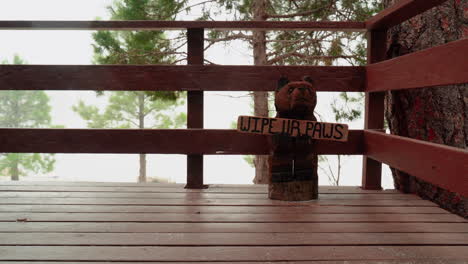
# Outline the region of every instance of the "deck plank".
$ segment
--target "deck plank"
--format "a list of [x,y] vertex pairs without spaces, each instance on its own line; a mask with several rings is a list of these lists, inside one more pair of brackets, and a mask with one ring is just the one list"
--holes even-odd
[[403,233],[407,232],[412,233],[468,233],[468,224],[464,223],[135,223],[93,223],[85,222],[75,223],[53,222],[0,222],[0,232],[7,233],[23,232],[40,233],[45,233],[54,232],[61,233],[66,232],[93,233],[145,233],[149,232],[164,233],[339,233],[343,232],[350,233]]
[[341,214],[345,213],[354,214],[374,214],[378,213],[395,214],[451,214],[447,211],[437,207],[415,207],[407,206],[403,207],[393,206],[384,206],[380,207],[374,206],[321,206],[297,207],[293,206],[285,207],[270,207],[232,206],[162,206],[118,205],[0,205],[0,212],[14,212],[59,213],[184,213],[191,214],[196,213],[211,214],[209,213],[226,214],[314,214],[325,213],[329,214],[336,213]]
[[[420,260],[416,259],[410,259],[406,260],[378,260],[374,261],[370,260],[362,261],[364,260],[350,261],[349,260],[343,261],[285,261],[273,262],[276,264],[468,264],[468,260],[456,259],[445,260],[441,259],[437,259],[433,260],[429,259]],[[38,262],[10,261],[6,262],[0,261],[0,264],[6,263],[11,264],[52,264],[49,262]],[[213,262],[193,262],[185,261],[183,262],[169,262],[172,264],[183,264],[187,263],[206,264],[213,264]],[[236,264],[249,264],[253,263],[260,264],[272,264],[272,262],[268,262],[260,261],[253,262],[236,262]],[[54,262],[54,264],[85,264],[82,262],[76,262],[61,261],[57,262]],[[161,264],[161,262],[133,262],[132,260],[131,264]],[[109,262],[84,262],[87,264],[109,264]],[[129,262],[112,262],[112,264],[129,264]],[[232,264],[232,262],[216,262],[216,264]]]
[[414,195],[400,193],[394,190],[382,191],[377,190],[367,191],[354,187],[320,187],[320,200],[303,202],[285,202],[268,200],[266,186],[232,185],[214,185],[205,190],[186,190],[183,185],[120,183],[71,183],[67,182],[47,183],[28,182],[14,183],[0,182],[0,263],[23,264],[41,263],[71,264],[86,263],[90,264],[117,263],[214,263],[245,263],[348,264],[379,264],[466,263],[468,259],[468,221]]
[[57,247],[45,246],[0,246],[0,260],[24,260],[28,259],[58,261],[66,260],[81,261],[206,261],[284,261],[291,260],[295,261],[314,260],[344,260],[353,255],[353,260],[373,260],[392,259],[396,260],[419,259],[443,259],[441,255],[446,259],[468,259],[468,246],[350,246],[332,246],[274,247],[269,246],[249,247],[154,247],[147,246],[131,247],[120,246],[116,247],[103,246],[97,247],[63,246],[57,251]]
[[60,204],[95,205],[99,204],[104,205],[167,205],[177,206],[186,205],[194,206],[211,205],[215,206],[219,205],[240,206],[302,206],[304,207],[322,205],[328,206],[335,205],[362,206],[437,206],[434,203],[423,200],[372,200],[364,199],[360,200],[346,199],[341,200],[337,199],[326,199],[313,201],[299,202],[294,203],[282,201],[263,199],[244,199],[240,200],[230,199],[197,199],[193,198],[179,199],[165,199],[111,198],[24,198],[5,198],[0,200],[0,204]]
[[37,222],[122,222],[175,223],[316,223],[323,222],[334,223],[367,222],[377,223],[384,222],[391,222],[404,223],[409,222],[442,223],[468,223],[468,221],[459,216],[451,214],[254,214],[204,214],[198,213],[188,214],[166,213],[120,213],[116,214],[100,213],[95,213],[91,214],[87,213],[0,213],[0,222],[14,222],[18,221]]
[[[267,193],[205,193],[201,192],[173,193],[159,193],[117,192],[37,192],[18,192],[12,191],[10,192],[0,192],[0,198],[147,198],[170,199],[179,199],[183,198],[204,199],[261,199],[265,200],[267,197]],[[332,194],[326,193],[320,195],[320,199],[357,199],[388,200],[420,200],[420,198],[415,195],[401,194],[364,194],[360,193],[350,194]]]
[[285,246],[338,245],[468,245],[468,235],[451,233],[338,233],[275,233],[158,233],[140,233],[136,234],[130,233],[0,233],[2,246],[10,245],[33,246],[31,245],[56,246],[72,245],[89,246],[209,246],[256,246],[260,245],[267,246]]
[[[37,191],[56,192],[131,192],[172,193],[189,193],[193,192],[212,193],[261,193],[259,194],[267,193],[267,186],[251,187],[252,186],[243,187],[225,187],[211,186],[207,189],[184,189],[183,186],[176,186],[176,187],[152,185],[145,186],[137,185],[133,186],[119,185],[109,185],[95,186],[87,185],[83,186],[65,185],[49,185],[51,186],[40,184],[16,185],[0,185],[0,192],[15,191],[28,191],[33,192]],[[391,189],[387,190],[364,190],[358,187],[343,187],[321,186],[319,189],[319,193],[328,194],[348,194],[360,193],[375,194],[401,194],[396,190]]]

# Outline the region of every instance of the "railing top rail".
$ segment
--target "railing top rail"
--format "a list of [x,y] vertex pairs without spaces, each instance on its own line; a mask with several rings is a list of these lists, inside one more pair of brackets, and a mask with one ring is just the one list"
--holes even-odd
[[292,79],[299,79],[307,75],[312,77],[317,83],[316,87],[318,91],[364,91],[365,85],[365,67],[311,66],[229,66],[211,65],[207,66],[193,65],[184,66],[180,65],[0,65],[0,90],[103,90],[114,91],[157,90],[164,91],[175,90],[198,91],[275,91],[277,84],[277,80],[283,75],[287,76]]
[[468,83],[468,75],[466,74],[468,67],[468,39],[460,39],[462,40],[453,41],[446,44],[426,49],[392,59],[370,65],[366,67],[366,92],[378,92],[394,90],[411,89],[417,89],[423,87],[428,87]]
[[40,20],[32,21],[12,21],[4,20],[0,22],[0,30],[157,30],[161,29],[168,30],[178,30],[192,28],[202,28],[224,30],[301,30],[312,31],[316,30],[337,31],[365,31],[365,23],[352,21],[346,22],[322,21],[315,22],[289,21],[145,21],[140,21],[136,20],[130,21],[44,21]]
[[400,0],[393,5],[385,9],[373,17],[366,21],[366,28],[369,30],[387,29],[403,22],[436,6],[441,4],[448,0]]

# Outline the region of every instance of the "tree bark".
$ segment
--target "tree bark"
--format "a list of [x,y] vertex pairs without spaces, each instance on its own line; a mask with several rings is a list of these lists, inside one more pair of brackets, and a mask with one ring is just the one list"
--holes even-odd
[[[253,31],[253,49],[254,65],[267,65],[266,39],[266,35],[265,31]],[[256,184],[265,184],[269,183],[269,171],[268,156],[262,155],[258,155],[254,157],[255,173],[255,177],[253,181]],[[268,103],[268,92],[253,92],[254,108],[254,116],[268,116],[269,112]],[[265,21],[267,17],[266,10],[267,4],[267,0],[253,0],[252,3],[253,21]]]
[[[387,92],[386,107],[385,115],[392,134],[443,144],[466,149],[468,145],[468,84]],[[388,33],[388,48],[387,57],[391,58],[468,37],[468,0],[450,0],[445,3],[409,20],[401,25],[391,28]],[[436,202],[442,207],[461,216],[468,217],[467,211],[468,199],[458,194],[447,191],[398,170],[392,169],[395,187],[403,192],[416,193],[422,197]],[[384,6],[388,7],[396,0],[383,0]]]
[[[145,102],[145,96],[144,92],[137,92],[138,94],[138,108],[139,128],[144,130],[145,126],[144,120],[145,116],[144,108]],[[139,165],[140,163],[138,182],[145,182],[147,181],[146,170],[146,154],[140,152],[139,157]]]

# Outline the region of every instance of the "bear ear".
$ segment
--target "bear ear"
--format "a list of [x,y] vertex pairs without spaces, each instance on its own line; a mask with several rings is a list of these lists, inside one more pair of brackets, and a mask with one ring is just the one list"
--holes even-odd
[[278,91],[283,87],[289,83],[289,81],[287,77],[282,77],[278,80],[277,87],[276,91]]
[[313,85],[314,84],[314,80],[309,76],[304,76],[303,79],[303,81],[307,82]]

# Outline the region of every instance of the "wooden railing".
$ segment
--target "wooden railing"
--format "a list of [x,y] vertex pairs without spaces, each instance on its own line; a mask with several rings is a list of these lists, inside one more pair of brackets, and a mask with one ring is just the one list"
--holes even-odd
[[[187,188],[203,188],[203,155],[220,154],[268,154],[270,150],[266,136],[238,133],[233,130],[217,130],[203,129],[203,91],[273,91],[280,76],[287,76],[293,80],[308,74],[316,80],[318,91],[331,91],[366,92],[365,130],[351,130],[348,142],[318,141],[316,148],[317,154],[337,154],[364,155],[362,187],[366,189],[381,189],[381,162],[461,195],[468,196],[468,151],[442,145],[382,133],[384,116],[384,91],[435,86],[439,85],[468,83],[468,40],[461,40],[408,55],[385,61],[387,29],[443,2],[443,0],[402,0],[395,5],[385,10],[365,23],[357,22],[258,22],[154,21],[0,21],[0,29],[17,30],[52,29],[125,30],[188,29],[188,66],[135,66],[113,65],[100,66],[30,65],[0,65],[0,90],[188,90],[188,129],[164,130],[55,129],[0,129],[0,152],[81,153],[159,153],[187,155]],[[368,67],[264,66],[203,66],[204,28],[215,29],[258,30],[315,30],[368,31]]]
[[[367,21],[365,26],[368,30],[368,63],[366,73],[365,129],[382,129],[384,122],[384,95],[385,91],[401,89],[428,87],[439,85],[468,83],[468,76],[465,72],[468,68],[468,60],[464,59],[462,54],[466,55],[468,51],[468,40],[463,40],[385,61],[387,46],[387,30],[391,27],[399,24],[446,1],[447,0],[400,0],[399,2],[381,12]],[[368,189],[378,189],[381,185],[381,162],[402,170],[436,185],[463,195],[468,196],[468,151],[411,139],[365,131],[364,133],[365,153],[363,160],[363,168],[362,187]],[[446,155],[444,159],[438,159],[441,151]],[[452,166],[458,169],[454,170],[447,169]]]

